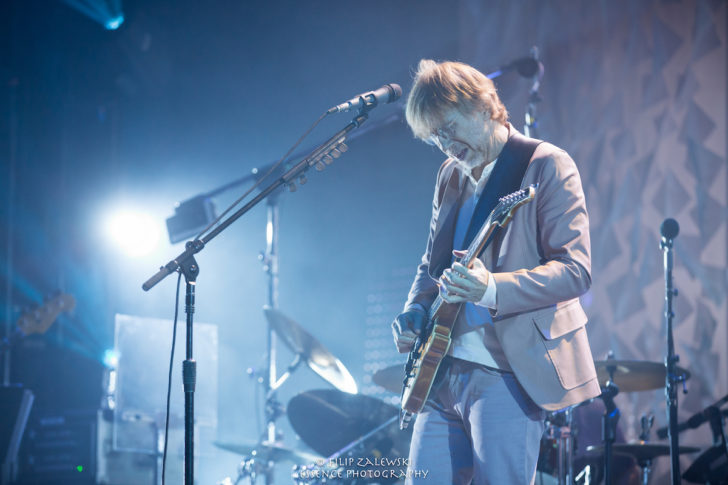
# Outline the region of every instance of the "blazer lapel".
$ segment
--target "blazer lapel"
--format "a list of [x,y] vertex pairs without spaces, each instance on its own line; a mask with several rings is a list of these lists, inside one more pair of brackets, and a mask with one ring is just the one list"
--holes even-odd
[[430,258],[429,273],[432,278],[437,279],[446,268],[450,266],[453,243],[454,232],[459,206],[458,202],[461,194],[460,186],[461,182],[461,175],[459,169],[454,169],[450,175],[445,189],[438,216],[437,226],[433,240],[433,244]]

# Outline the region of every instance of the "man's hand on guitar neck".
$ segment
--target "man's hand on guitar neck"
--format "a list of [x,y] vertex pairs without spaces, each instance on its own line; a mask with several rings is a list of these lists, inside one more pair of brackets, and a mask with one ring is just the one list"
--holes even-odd
[[[448,303],[457,303],[469,301],[477,304],[481,304],[490,280],[490,273],[478,258],[474,258],[470,269],[458,262],[453,263],[452,268],[445,270],[439,280],[440,294],[443,300]],[[460,251],[456,250],[452,253],[457,257],[461,258],[465,255],[466,251]]]
[[408,310],[398,315],[392,323],[392,331],[395,343],[399,353],[405,353],[409,352],[416,338],[423,330],[427,322],[427,315],[424,309],[421,310],[410,307]]

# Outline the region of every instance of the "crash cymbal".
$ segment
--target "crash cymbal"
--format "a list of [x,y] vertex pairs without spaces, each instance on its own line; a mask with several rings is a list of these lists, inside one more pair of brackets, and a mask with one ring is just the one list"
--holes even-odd
[[[398,416],[399,409],[369,396],[347,394],[334,390],[310,390],[302,393],[292,398],[287,407],[287,415],[294,429],[303,441],[318,453],[328,457],[392,418]],[[398,422],[395,418],[391,424],[367,439],[356,452],[357,456],[375,456],[391,458],[407,458],[412,426],[403,431],[399,431]]]
[[332,354],[316,339],[301,326],[293,320],[284,315],[280,311],[270,308],[264,308],[266,318],[273,329],[291,351],[300,356],[310,368],[325,380],[341,391],[353,394],[358,392],[357,384],[342,362]]
[[276,462],[289,461],[296,464],[304,464],[313,463],[321,458],[316,455],[298,450],[288,448],[278,443],[237,443],[213,442],[216,447],[244,456],[259,458],[264,461],[271,461]]
[[404,364],[400,364],[381,369],[374,373],[372,377],[373,382],[387,390],[396,394],[401,394],[403,385],[404,375]]
[[[660,456],[670,456],[670,446],[665,444],[654,443],[639,441],[632,443],[616,443],[612,445],[612,450],[614,454],[627,455],[634,457],[639,462],[650,460]],[[680,454],[694,453],[701,450],[699,448],[686,446],[680,446],[678,450]],[[604,445],[587,446],[587,452],[598,454],[603,454],[604,450]]]
[[[647,361],[639,361],[609,359],[595,362],[598,379],[601,386],[605,387],[610,376],[608,368],[614,367],[613,378],[614,382],[619,388],[620,392],[641,391],[657,389],[665,387],[665,383],[666,369],[663,363]],[[683,368],[677,366],[677,374],[685,376],[686,381],[690,376],[690,372]]]

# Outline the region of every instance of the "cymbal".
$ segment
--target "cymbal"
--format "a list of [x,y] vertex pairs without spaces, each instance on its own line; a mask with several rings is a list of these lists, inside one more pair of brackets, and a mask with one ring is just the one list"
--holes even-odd
[[373,382],[387,390],[396,394],[400,394],[402,390],[404,377],[404,364],[400,364],[381,369],[374,373],[372,377]]
[[241,455],[259,458],[265,461],[271,461],[276,462],[289,461],[296,464],[302,464],[313,463],[321,458],[316,455],[302,451],[288,448],[278,443],[271,443],[267,442],[257,443],[239,443],[213,442],[216,447]]
[[[665,384],[666,369],[664,364],[659,362],[626,360],[606,359],[608,360],[595,361],[598,379],[601,386],[604,387],[609,379],[608,367],[614,367],[613,378],[614,383],[618,386],[620,391],[630,392],[631,391],[641,391],[664,388]],[[677,374],[685,376],[686,381],[690,376],[690,372],[683,368],[677,366]]]
[[266,318],[273,329],[291,351],[300,356],[310,368],[325,380],[341,391],[353,394],[358,392],[357,384],[342,362],[331,353],[315,338],[300,325],[277,310],[270,308],[264,308]]
[[[293,428],[303,441],[314,450],[327,458],[392,418],[398,416],[399,409],[369,396],[347,394],[334,390],[310,390],[293,397],[287,405],[287,414]],[[391,458],[407,457],[412,427],[400,432],[398,425],[398,419],[394,419],[391,424],[370,437],[361,444],[362,448],[357,450],[357,456],[363,457],[368,455]]]
[[[654,443],[639,441],[632,443],[616,443],[612,445],[612,450],[614,454],[627,455],[634,457],[639,462],[653,459],[660,456],[670,456],[670,446],[665,444]],[[685,446],[680,446],[678,450],[680,454],[694,453],[700,451],[700,448]],[[587,451],[602,455],[604,451],[604,445],[587,446]]]

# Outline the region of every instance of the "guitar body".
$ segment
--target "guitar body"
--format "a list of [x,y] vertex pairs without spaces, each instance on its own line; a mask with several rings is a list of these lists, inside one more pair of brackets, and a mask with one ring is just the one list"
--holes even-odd
[[[413,415],[420,412],[428,398],[436,375],[442,361],[448,352],[452,341],[451,334],[463,303],[446,303],[439,294],[430,308],[429,322],[420,336],[416,339],[405,367],[405,378],[401,398],[400,429],[407,427]],[[535,184],[501,198],[470,245],[465,255],[460,261],[464,266],[470,267],[473,262],[491,242],[497,228],[505,227],[511,219],[518,208],[534,199],[537,186]]]
[[424,339],[418,338],[413,349],[410,354],[412,364],[407,373],[402,395],[402,409],[409,413],[418,413],[422,410],[431,390],[434,379],[442,361],[448,352],[452,341],[451,334],[462,304],[451,305],[443,304],[435,316],[430,322],[423,333]]

